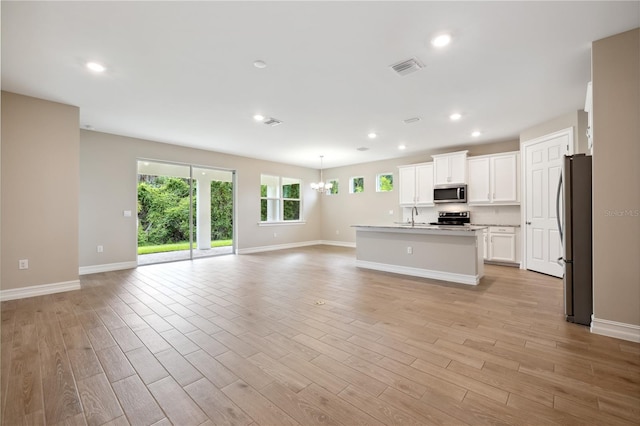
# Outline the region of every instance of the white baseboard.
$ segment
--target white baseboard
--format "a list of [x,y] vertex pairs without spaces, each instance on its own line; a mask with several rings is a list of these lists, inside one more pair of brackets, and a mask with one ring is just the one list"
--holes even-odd
[[52,294],[62,292],[77,290],[81,290],[80,281],[78,280],[47,284],[18,288],[14,289],[0,290],[0,301],[5,301]]
[[333,241],[330,240],[319,240],[318,244],[335,246],[352,248],[356,248],[356,243],[354,242]]
[[263,252],[303,247],[321,244],[317,239],[316,241],[310,241],[304,242],[275,245],[256,247],[241,249],[237,249],[237,254],[249,254]]
[[478,285],[480,278],[475,275],[468,275],[436,271],[418,268],[394,265],[358,260],[356,260],[356,266],[362,268],[413,276],[452,282],[470,285]]
[[79,270],[79,275],[85,275],[104,272],[136,268],[138,263],[135,261],[131,261],[129,262],[123,262],[107,264],[95,265],[80,267]]
[[622,323],[603,319],[598,319],[592,316],[592,319],[590,329],[592,333],[616,338],[634,342],[640,343],[640,326],[638,325]]

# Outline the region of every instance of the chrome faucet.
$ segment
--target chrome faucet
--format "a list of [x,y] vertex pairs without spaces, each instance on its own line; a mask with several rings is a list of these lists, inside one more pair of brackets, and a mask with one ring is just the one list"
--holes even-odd
[[414,211],[416,217],[418,215],[418,211],[416,206],[413,206],[411,210],[411,222],[412,228],[415,224]]

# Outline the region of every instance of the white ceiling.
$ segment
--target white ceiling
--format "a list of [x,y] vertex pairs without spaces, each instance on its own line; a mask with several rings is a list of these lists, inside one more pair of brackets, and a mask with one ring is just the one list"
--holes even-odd
[[[428,149],[517,138],[521,130],[583,107],[587,83],[590,79],[590,42],[640,26],[640,2],[396,2],[2,2],[2,89],[8,91],[79,106],[81,126],[106,132],[317,168],[323,153],[325,168],[409,155]],[[420,71],[400,78],[388,66],[414,56],[427,66]],[[455,38],[450,46],[439,51],[430,45],[429,39],[446,30]],[[275,128],[256,122],[252,117],[256,112],[284,121]],[[109,67],[103,75],[92,74],[83,65],[92,59]],[[464,117],[452,123],[447,116],[458,110]],[[268,66],[262,70],[252,66],[255,60],[264,60]],[[404,125],[403,119],[420,116],[422,121]],[[484,132],[478,139],[469,135],[474,128]],[[376,131],[378,139],[367,139],[369,131]],[[407,144],[407,151],[397,150],[400,143]]]

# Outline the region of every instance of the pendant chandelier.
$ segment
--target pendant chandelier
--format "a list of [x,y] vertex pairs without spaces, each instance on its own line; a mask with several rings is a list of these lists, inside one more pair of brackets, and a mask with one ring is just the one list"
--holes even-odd
[[321,155],[320,158],[321,167],[320,168],[320,181],[316,183],[315,182],[310,184],[311,188],[319,192],[320,193],[329,193],[333,185],[333,184],[329,182],[325,183],[323,177],[323,155]]

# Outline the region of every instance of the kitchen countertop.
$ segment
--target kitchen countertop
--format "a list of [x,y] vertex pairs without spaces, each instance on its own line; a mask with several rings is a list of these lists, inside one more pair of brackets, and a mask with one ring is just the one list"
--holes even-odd
[[434,225],[418,223],[414,225],[403,223],[399,224],[369,225],[352,225],[352,227],[363,229],[395,231],[395,230],[410,231],[428,231],[429,233],[446,232],[454,232],[459,234],[464,233],[469,233],[484,229],[486,228],[486,226],[474,225],[456,226]]

